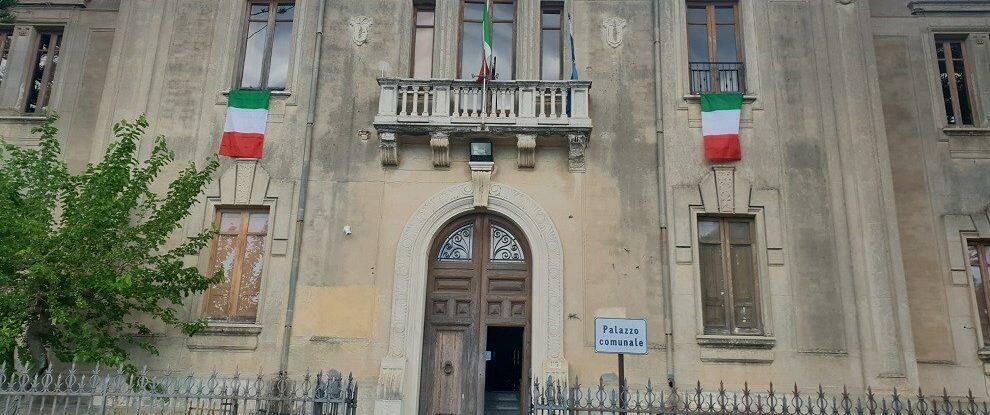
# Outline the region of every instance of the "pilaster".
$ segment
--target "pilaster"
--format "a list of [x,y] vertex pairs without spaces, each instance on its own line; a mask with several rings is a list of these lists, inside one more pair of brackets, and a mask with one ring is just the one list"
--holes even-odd
[[14,28],[8,55],[7,72],[0,87],[0,108],[7,112],[19,113],[23,111],[25,95],[23,90],[29,82],[30,71],[34,50],[33,46],[37,41],[38,34],[33,26],[19,25]]
[[876,61],[872,48],[862,46],[873,45],[868,2],[861,0],[826,0],[822,2],[828,47],[828,65],[834,102],[842,196],[846,213],[849,256],[852,273],[861,350],[863,377],[867,386],[883,389],[917,387],[917,366],[913,346],[905,283],[894,204],[890,165],[879,95]]

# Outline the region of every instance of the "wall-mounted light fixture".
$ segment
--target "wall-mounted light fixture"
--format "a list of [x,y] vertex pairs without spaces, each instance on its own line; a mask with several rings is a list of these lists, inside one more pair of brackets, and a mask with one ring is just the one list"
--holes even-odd
[[493,162],[493,146],[491,142],[486,140],[482,141],[480,140],[470,142],[470,162]]

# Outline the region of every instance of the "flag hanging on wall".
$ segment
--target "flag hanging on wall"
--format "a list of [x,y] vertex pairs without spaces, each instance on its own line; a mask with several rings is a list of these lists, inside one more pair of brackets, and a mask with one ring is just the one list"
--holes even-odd
[[712,162],[726,162],[737,161],[741,159],[741,151],[739,137],[740,114],[743,98],[741,93],[720,93],[716,94],[702,94],[700,98],[702,133],[704,137],[704,154],[706,159]]
[[270,90],[233,90],[229,92],[227,114],[219,151],[219,155],[240,158],[262,158],[264,137],[266,130],[270,97]]

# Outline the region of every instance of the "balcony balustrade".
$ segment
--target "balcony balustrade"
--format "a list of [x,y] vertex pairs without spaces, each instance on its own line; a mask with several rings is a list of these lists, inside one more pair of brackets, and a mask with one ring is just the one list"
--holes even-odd
[[746,92],[745,81],[745,65],[741,62],[690,62],[689,66],[690,72],[690,88],[692,94],[726,92]]
[[571,153],[580,156],[580,163],[583,169],[583,153],[592,125],[589,115],[589,101],[590,81],[555,81],[499,80],[488,81],[485,86],[473,80],[382,78],[378,80],[380,87],[380,100],[374,126],[378,130],[383,165],[398,165],[397,135],[429,135],[436,154],[444,155],[435,158],[434,165],[443,167],[450,163],[445,154],[450,134],[468,134],[479,131],[491,136],[515,135],[519,141],[521,159],[520,166],[531,167],[531,157],[523,157],[523,151],[534,150],[536,137],[553,135],[567,137]]
[[378,80],[381,90],[378,114],[375,119],[376,129],[400,132],[430,132],[439,129],[450,131],[477,131],[483,124],[489,131],[505,131],[538,133],[542,130],[591,130],[591,121],[588,114],[588,97],[591,81],[506,81],[496,80],[487,82],[487,91],[482,91],[482,84],[471,80],[429,80],[385,78]]

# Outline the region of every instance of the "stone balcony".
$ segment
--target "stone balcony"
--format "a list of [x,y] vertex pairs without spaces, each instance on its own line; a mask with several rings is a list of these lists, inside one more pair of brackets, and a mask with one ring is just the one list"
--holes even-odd
[[382,164],[388,166],[398,165],[400,140],[404,137],[429,135],[434,152],[433,164],[437,167],[449,167],[449,139],[461,137],[488,137],[500,140],[514,137],[519,147],[519,167],[534,167],[537,141],[551,137],[566,137],[569,148],[569,166],[572,171],[584,171],[584,152],[592,126],[589,116],[589,101],[590,81],[553,81],[501,80],[489,81],[484,92],[481,84],[471,80],[382,78],[378,80],[380,87],[380,101],[374,125],[378,133]]

